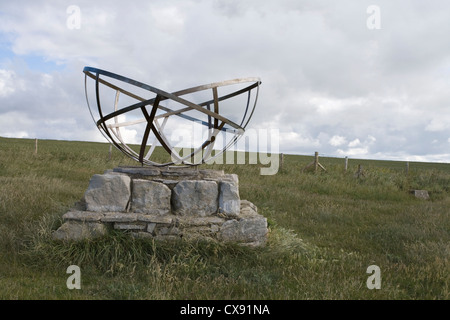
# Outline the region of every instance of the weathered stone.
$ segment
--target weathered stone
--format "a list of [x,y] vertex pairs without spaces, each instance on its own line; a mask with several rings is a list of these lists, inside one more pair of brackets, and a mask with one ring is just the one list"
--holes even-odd
[[237,174],[225,174],[219,179],[222,181],[226,181],[234,183],[237,185],[239,184],[239,179]]
[[214,225],[211,225],[210,229],[212,233],[215,233],[219,231],[220,229],[218,225],[212,224]]
[[179,181],[178,180],[164,179],[154,179],[153,181],[162,183],[166,185],[171,191]]
[[219,185],[220,186],[219,199],[219,211],[224,214],[231,217],[235,217],[239,215],[240,211],[240,199],[238,187],[238,183],[226,181],[221,181]]
[[53,239],[81,239],[92,238],[106,234],[109,228],[127,231],[131,236],[139,238],[151,238],[164,241],[177,239],[234,242],[247,246],[259,246],[265,244],[268,232],[266,219],[257,213],[257,206],[246,200],[240,200],[238,175],[225,173],[219,170],[200,170],[189,168],[158,168],[122,167],[93,177],[83,200],[63,216],[65,222],[53,235]]
[[244,218],[257,215],[257,207],[252,203],[246,200],[241,200],[240,214],[241,215],[239,216]]
[[134,175],[151,176],[159,176],[160,174],[160,170],[156,168],[142,167],[136,167],[130,166],[132,167],[118,167],[113,169],[114,172],[118,172],[123,173]]
[[113,173],[102,174],[95,174],[91,179],[87,191],[85,192],[84,199],[86,203],[86,207],[87,211],[107,212],[108,211],[126,211],[129,201],[131,193],[130,184],[131,180],[129,176],[123,174]]
[[138,220],[138,214],[129,213],[111,212],[106,212],[102,218],[101,219],[102,222],[134,222]]
[[235,220],[235,219],[226,221],[221,227],[219,233],[219,239],[226,242],[236,242],[243,243],[256,242],[261,244],[265,243],[268,231],[267,226],[267,219],[260,215],[257,217],[246,219]]
[[62,218],[66,221],[70,220],[74,220],[82,222],[97,222],[101,220],[104,216],[104,214],[99,212],[83,211],[70,211],[66,213],[65,213]]
[[170,213],[171,207],[171,190],[165,184],[147,180],[135,179],[132,185],[132,193],[131,208],[133,212],[164,215]]
[[251,202],[247,200],[241,200],[240,203],[241,207],[241,211],[243,209],[247,209],[247,208],[251,209],[254,213],[257,213],[257,206],[255,205]]
[[225,220],[226,219],[215,216],[198,217],[184,216],[179,216],[181,217],[177,217],[177,224],[185,226],[206,226],[214,224],[222,224]]
[[427,190],[412,190],[411,192],[415,197],[419,199],[428,200],[430,198],[429,194]]
[[176,214],[181,215],[204,216],[210,215],[216,213],[218,208],[218,184],[214,181],[190,180],[184,180],[177,184],[172,191],[172,208]]
[[222,178],[224,175],[224,171],[222,170],[217,170],[205,169],[201,169],[203,170],[199,170],[199,172],[201,175],[203,179],[215,179]]
[[156,223],[149,223],[147,226],[147,227],[146,231],[151,234],[153,234],[156,226]]
[[170,216],[150,215],[138,215],[137,220],[141,222],[151,223],[162,224],[171,224],[173,220],[174,219]]
[[104,224],[92,222],[67,221],[60,226],[52,235],[53,239],[57,240],[74,241],[85,239],[92,239],[100,237],[108,233],[108,228]]
[[182,177],[184,178],[189,177],[193,178],[196,177],[200,177],[200,175],[199,171],[194,169],[188,168],[173,168],[169,169],[160,171],[162,176],[173,177]]
[[146,224],[141,224],[137,222],[135,223],[125,223],[121,222],[117,223],[118,222],[114,223],[114,229],[121,230],[143,230],[146,228]]

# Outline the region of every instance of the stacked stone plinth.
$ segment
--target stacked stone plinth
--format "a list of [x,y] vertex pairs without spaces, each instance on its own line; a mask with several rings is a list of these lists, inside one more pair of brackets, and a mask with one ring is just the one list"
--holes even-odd
[[64,224],[52,234],[55,240],[78,240],[103,236],[113,229],[124,231],[135,237],[162,240],[184,239],[189,240],[201,239],[236,243],[252,246],[260,246],[265,244],[268,232],[267,219],[257,212],[257,207],[249,201],[240,199],[238,175],[227,174],[219,170],[200,170],[193,168],[119,167],[101,174],[97,174],[92,177],[84,196],[78,205],[63,215]]

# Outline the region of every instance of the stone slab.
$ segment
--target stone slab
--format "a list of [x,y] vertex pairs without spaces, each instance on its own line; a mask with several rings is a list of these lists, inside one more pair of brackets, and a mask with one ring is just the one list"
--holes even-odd
[[199,170],[190,168],[191,167],[170,167],[172,168],[167,168],[163,170],[161,170],[161,174],[162,176],[171,177],[200,177],[200,173]]
[[115,223],[114,224],[114,229],[121,230],[143,230],[147,228],[146,224],[138,223],[131,223],[117,222]]
[[106,223],[113,222],[134,222],[138,220],[138,214],[130,213],[110,212],[106,212],[102,218],[101,217],[101,222],[108,222]]
[[222,178],[225,174],[224,175],[224,170],[220,170],[204,169],[200,169],[199,172],[202,178],[205,179],[218,179]]
[[237,220],[235,219],[226,221],[221,227],[218,235],[219,239],[225,242],[234,242],[243,243],[252,242],[265,243],[268,231],[267,226],[267,219],[260,215],[257,217]]
[[123,173],[134,175],[151,176],[159,176],[160,174],[160,170],[156,168],[150,167],[135,167],[132,166],[128,167],[117,167],[113,169],[114,172],[118,172]]
[[240,199],[238,185],[235,181],[221,181],[219,184],[219,211],[227,216],[233,217],[237,217],[239,214],[241,209],[240,203]]
[[176,223],[183,226],[205,226],[224,223],[226,220],[223,218],[216,216],[196,217],[184,216],[180,216],[176,218]]
[[153,179],[153,181],[162,183],[166,185],[171,191],[174,188],[179,181],[180,180],[166,179]]
[[106,235],[108,232],[108,227],[101,223],[89,222],[67,221],[60,226],[54,233],[53,231],[52,237],[54,240],[73,241],[77,241],[85,239],[92,239],[100,237]]
[[183,180],[174,187],[172,191],[172,209],[174,213],[179,215],[202,216],[207,216],[216,213],[218,209],[218,185],[216,181],[193,180]]
[[171,209],[171,191],[169,187],[162,183],[146,180],[138,179],[134,179],[132,185],[131,210],[136,213],[155,214],[164,215],[170,213]]
[[84,197],[87,211],[105,212],[110,211],[126,211],[131,195],[131,187],[130,185],[131,181],[130,177],[124,174],[116,173],[111,173],[101,174],[96,174],[91,178],[88,189],[86,191]]
[[416,198],[425,200],[429,200],[430,198],[429,194],[427,190],[411,190],[411,192]]
[[172,214],[171,216],[149,215],[138,215],[137,217],[137,221],[149,223],[164,224],[172,224],[174,216],[172,218]]
[[70,211],[66,213],[62,217],[64,221],[73,220],[84,222],[97,222],[101,220],[104,216],[104,214],[99,212],[85,211]]

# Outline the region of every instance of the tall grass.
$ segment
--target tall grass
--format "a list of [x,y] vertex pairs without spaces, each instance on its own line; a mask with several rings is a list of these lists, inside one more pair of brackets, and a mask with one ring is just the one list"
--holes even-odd
[[[313,157],[285,155],[283,169],[274,176],[259,175],[260,165],[214,165],[204,166],[239,174],[241,198],[250,200],[258,206],[258,211],[268,218],[270,231],[268,244],[262,248],[247,248],[231,244],[177,241],[167,243],[134,238],[120,232],[114,232],[102,238],[71,243],[54,242],[50,234],[62,223],[61,216],[82,197],[92,175],[120,165],[137,165],[114,150],[109,160],[109,145],[100,143],[57,141],[39,141],[38,154],[34,154],[34,140],[0,138],[0,299],[449,299],[450,211],[450,164],[410,163],[409,175],[405,174],[404,162],[350,160],[349,171],[343,172],[344,159],[321,158],[320,162],[327,168],[327,172],[301,172]],[[69,290],[66,286],[66,268],[73,263],[81,268],[82,290]],[[367,267],[372,264],[379,265],[382,275],[382,289],[370,290],[366,287]],[[428,189],[431,195],[430,201],[418,200],[409,193],[409,189]],[[366,174],[359,179],[353,176],[359,163],[363,165]],[[162,162],[166,155],[158,150]]]

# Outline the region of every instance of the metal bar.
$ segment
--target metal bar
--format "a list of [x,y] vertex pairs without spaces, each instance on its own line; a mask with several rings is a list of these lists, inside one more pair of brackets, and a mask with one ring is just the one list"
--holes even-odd
[[[208,84],[177,91],[170,93],[148,85],[141,82],[100,69],[90,67],[86,67],[82,70],[85,74],[85,85],[86,99],[91,116],[102,134],[118,149],[131,158],[143,164],[162,166],[174,164],[174,161],[163,164],[159,164],[148,159],[155,149],[157,140],[176,162],[194,165],[188,158],[193,158],[193,162],[199,161],[194,158],[199,152],[206,151],[201,159],[202,163],[221,154],[241,137],[255,110],[261,82],[259,78],[241,78]],[[186,156],[181,157],[164,134],[164,128],[168,119],[172,115],[191,121],[197,121],[208,128],[209,132],[205,141]],[[244,114],[239,125],[232,120],[220,115],[220,102],[237,96],[244,93],[248,93]],[[128,146],[121,135],[121,127],[147,122],[141,142],[139,154]],[[113,112],[105,114],[100,101],[100,84],[116,91]],[[155,98],[149,99],[124,89],[106,79],[105,77],[121,81],[156,94]],[[99,119],[95,119],[89,103],[87,81],[88,77],[95,80],[95,92]],[[213,147],[220,131],[224,131],[234,135],[224,147],[221,152],[211,157]],[[208,89],[212,89],[212,99],[199,103],[195,103],[181,97],[185,95]],[[119,116],[140,108],[145,119],[119,122]],[[225,95],[219,96],[218,87],[245,83],[246,82],[254,82],[249,85]],[[119,109],[119,98],[121,93],[138,101],[138,102]],[[174,111],[160,103],[166,100],[171,100],[184,106]],[[207,116],[207,121],[184,114],[192,110]],[[153,132],[153,140],[146,155],[145,152],[149,138]],[[252,108],[250,106],[252,96],[251,91],[256,88],[256,94]],[[147,110],[147,105],[153,105],[150,114]],[[114,124],[106,122],[114,118]],[[162,125],[157,119],[164,118]],[[162,114],[156,115],[158,110],[162,110]],[[214,109],[210,110],[213,104]]]
[[147,111],[144,105],[143,107],[142,105],[141,109],[147,121],[147,125],[145,131],[142,141],[139,156],[139,162],[143,162],[144,155],[145,151],[145,149],[150,131],[154,126],[153,125],[153,120],[157,111],[160,100],[160,96],[158,95],[155,99],[151,113],[148,115]]
[[[213,87],[212,89],[213,93],[214,103],[214,112],[217,114],[219,114],[219,109],[218,94],[217,87]],[[214,121],[214,128],[216,129],[218,126],[218,120],[215,116]]]

